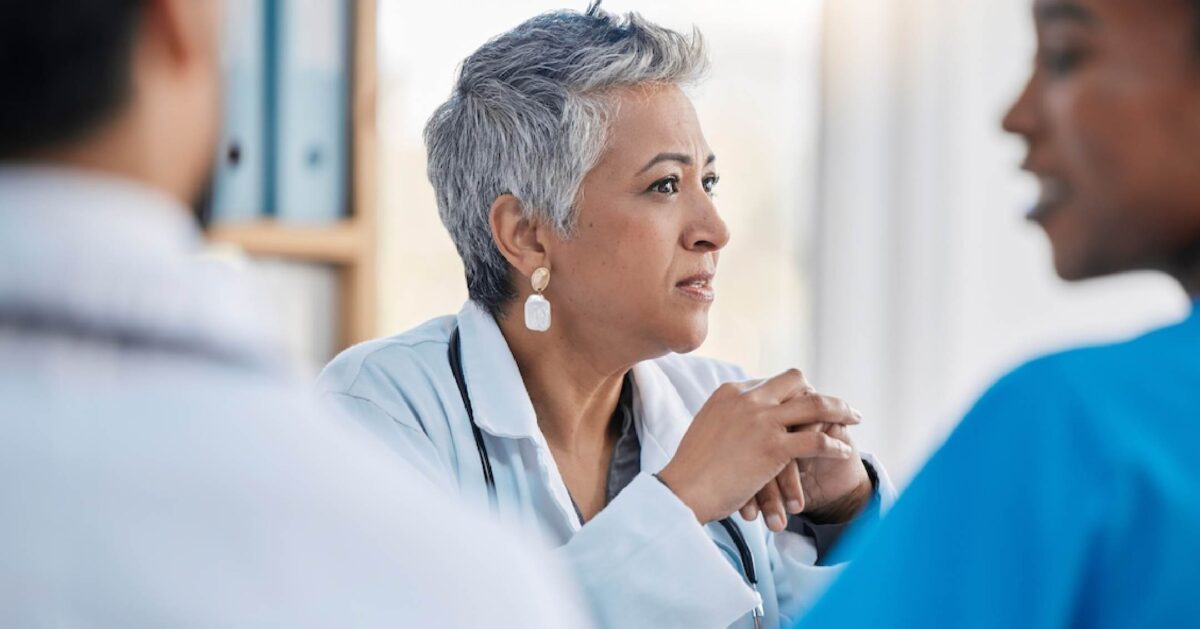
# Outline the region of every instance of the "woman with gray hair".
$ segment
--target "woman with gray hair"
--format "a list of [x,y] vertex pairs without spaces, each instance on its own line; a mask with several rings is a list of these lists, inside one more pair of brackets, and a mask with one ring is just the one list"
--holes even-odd
[[764,381],[751,381],[736,367],[687,355],[704,341],[719,253],[730,237],[711,197],[718,180],[716,164],[684,88],[701,78],[707,63],[700,35],[683,36],[632,14],[619,19],[593,5],[584,13],[561,11],[538,16],[486,43],[463,62],[452,97],[435,112],[426,128],[429,173],[441,216],[464,262],[470,299],[458,315],[441,317],[397,336],[361,344],[336,357],[320,377],[320,388],[352,417],[362,422],[398,455],[447,488],[559,547],[603,627],[779,627],[831,574],[824,555],[839,528],[862,513],[874,513],[893,492],[881,469],[861,457],[845,429],[861,419],[846,403],[814,392],[797,369]]

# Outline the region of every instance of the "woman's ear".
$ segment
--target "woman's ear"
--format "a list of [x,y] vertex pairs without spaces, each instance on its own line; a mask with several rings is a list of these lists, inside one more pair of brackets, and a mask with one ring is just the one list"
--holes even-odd
[[545,266],[548,259],[546,229],[539,221],[530,219],[524,216],[522,203],[512,194],[501,194],[493,203],[490,209],[489,220],[493,238],[500,252],[510,264],[528,278],[537,267]]

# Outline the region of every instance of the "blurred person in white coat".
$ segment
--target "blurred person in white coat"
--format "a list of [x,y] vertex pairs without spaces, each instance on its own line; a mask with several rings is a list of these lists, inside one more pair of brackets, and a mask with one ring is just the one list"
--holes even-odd
[[268,318],[252,306],[256,294],[225,268],[196,259],[203,242],[188,203],[202,188],[212,160],[218,117],[217,2],[210,0],[49,0],[0,4],[0,328],[0,626],[187,627],[341,626],[586,627],[554,563],[438,494],[349,422],[332,421],[283,373]]
[[425,128],[430,174],[443,220],[463,259],[471,301],[458,313],[346,351],[324,370],[319,384],[328,397],[369,428],[401,458],[455,493],[560,546],[602,627],[777,627],[795,615],[838,568],[825,560],[841,529],[854,520],[872,519],[893,492],[880,465],[857,451],[847,429],[861,418],[843,401],[816,393],[795,369],[760,384],[737,367],[688,354],[704,341],[720,253],[731,236],[713,201],[719,167],[684,88],[699,79],[708,64],[701,37],[680,34],[633,15],[619,17],[592,6],[586,12],[558,11],[537,16],[483,45],[464,61],[453,92]]

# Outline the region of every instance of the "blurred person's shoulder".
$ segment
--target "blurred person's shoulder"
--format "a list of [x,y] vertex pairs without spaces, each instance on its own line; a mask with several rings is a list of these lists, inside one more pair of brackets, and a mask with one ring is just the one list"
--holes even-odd
[[[0,497],[22,517],[0,523],[5,538],[23,540],[0,569],[0,581],[20,583],[25,602],[0,612],[0,625],[53,613],[71,619],[67,604],[83,623],[97,606],[120,607],[124,625],[180,624],[330,626],[352,618],[358,626],[384,626],[398,619],[423,623],[443,621],[455,626],[578,626],[574,593],[560,568],[542,551],[482,523],[485,514],[469,513],[353,423],[333,421],[309,388],[281,373],[173,352],[91,350],[72,342],[78,371],[47,364],[23,378],[0,378],[0,399],[6,400],[0,454],[9,482],[0,481]],[[51,575],[57,598],[46,597],[34,575]],[[454,592],[471,592],[473,605],[457,605]]]
[[1071,448],[1106,466],[1139,467],[1162,455],[1184,454],[1183,443],[1193,448],[1200,439],[1200,396],[1195,395],[1200,377],[1200,322],[1195,315],[1182,322],[1162,327],[1127,340],[1078,347],[1037,357],[1008,372],[984,393],[963,422],[968,431],[978,422],[981,434],[1030,430],[1027,443],[1043,442],[1047,447]]
[[[1174,394],[1192,392],[1185,385],[1200,375],[1200,319],[1194,315],[1184,321],[1158,328],[1126,340],[1082,346],[1043,355],[1033,359],[1012,370],[995,384],[987,395],[1017,394],[1033,402],[1045,402],[1056,398],[1060,404],[1072,404],[1084,410],[1124,409],[1123,400],[1149,395],[1161,400],[1179,397],[1193,398]],[[1149,412],[1152,407],[1140,407]]]

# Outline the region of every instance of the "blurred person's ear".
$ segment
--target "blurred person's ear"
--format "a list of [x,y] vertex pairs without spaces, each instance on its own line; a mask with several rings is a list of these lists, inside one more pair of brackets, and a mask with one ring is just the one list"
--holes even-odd
[[518,272],[527,277],[531,276],[534,270],[548,265],[549,254],[547,250],[551,230],[537,220],[526,217],[521,201],[511,194],[501,194],[492,204],[489,216],[493,239],[499,251]]
[[202,198],[215,166],[214,153],[218,139],[221,98],[219,47],[222,3],[218,0],[148,0],[145,6],[137,59],[137,89],[147,105],[141,113],[151,118],[151,128],[157,131],[159,138],[146,138],[146,143],[153,143],[152,153],[161,157],[162,175],[185,202]]
[[161,47],[167,58],[177,63],[182,67],[205,66],[216,66],[219,41],[219,31],[221,4],[218,0],[149,0],[146,5],[143,32],[151,43]]

